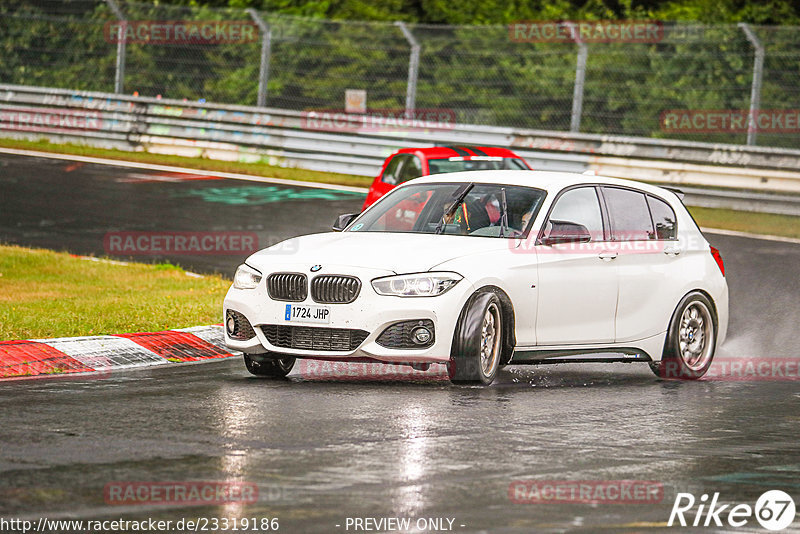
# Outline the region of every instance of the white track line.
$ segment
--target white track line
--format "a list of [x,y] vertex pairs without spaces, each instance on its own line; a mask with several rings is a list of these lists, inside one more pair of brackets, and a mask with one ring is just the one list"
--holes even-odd
[[[74,256],[79,259],[89,261],[102,263],[116,265],[125,266],[134,265],[134,263],[125,261],[113,260],[105,258],[99,258],[92,256]],[[184,270],[184,274],[190,277],[195,278],[204,278],[204,275]]]
[[786,243],[800,244],[800,239],[762,234],[756,234],[744,232],[723,229],[707,228],[704,227],[700,229],[707,233],[739,237]]
[[15,149],[0,147],[0,153],[16,155],[73,161],[130,168],[191,174],[197,175],[199,173],[209,176],[232,179],[275,184],[354,192],[367,194],[368,188],[357,187],[305,181],[256,176],[244,174],[215,171],[193,168],[188,168],[111,159],[36,151]]

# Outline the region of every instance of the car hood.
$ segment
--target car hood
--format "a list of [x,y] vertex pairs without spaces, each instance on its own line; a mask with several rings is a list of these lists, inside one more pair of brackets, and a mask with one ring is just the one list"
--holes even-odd
[[304,271],[314,265],[327,265],[348,266],[389,271],[399,274],[428,271],[445,262],[468,255],[507,249],[513,244],[511,240],[485,237],[398,233],[366,232],[335,232],[302,236],[285,241],[258,252],[248,258],[247,264],[266,273],[292,265]]

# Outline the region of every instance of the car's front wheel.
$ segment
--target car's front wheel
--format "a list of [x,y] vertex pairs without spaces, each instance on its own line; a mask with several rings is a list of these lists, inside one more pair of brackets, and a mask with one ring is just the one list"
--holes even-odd
[[502,353],[503,317],[499,298],[493,292],[479,292],[471,297],[461,314],[455,332],[448,369],[450,378],[453,383],[474,383],[486,385],[491,384],[497,373]]
[[291,371],[295,362],[295,358],[290,356],[281,357],[271,354],[257,354],[251,355],[245,354],[244,359],[247,370],[253,375],[277,378],[285,378]]
[[674,312],[669,328],[661,361],[651,363],[650,367],[656,375],[662,378],[697,379],[703,376],[709,369],[715,352],[717,327],[712,304],[703,293],[693,292],[684,297]]

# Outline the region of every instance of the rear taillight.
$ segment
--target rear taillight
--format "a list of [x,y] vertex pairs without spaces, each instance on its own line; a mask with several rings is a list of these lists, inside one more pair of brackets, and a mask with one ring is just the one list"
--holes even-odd
[[718,249],[712,246],[711,245],[710,251],[720,270],[723,276],[725,276],[724,262]]

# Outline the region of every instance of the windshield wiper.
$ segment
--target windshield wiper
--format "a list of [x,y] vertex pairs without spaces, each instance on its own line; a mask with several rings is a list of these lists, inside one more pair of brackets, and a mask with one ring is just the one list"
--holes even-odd
[[505,188],[501,188],[501,207],[500,228],[499,237],[505,237],[505,231],[508,227],[508,218],[507,205],[506,192]]
[[434,231],[435,234],[440,234],[444,228],[446,219],[453,215],[459,206],[473,188],[475,184],[474,183],[470,183],[456,190],[453,195],[456,198],[444,212]]

